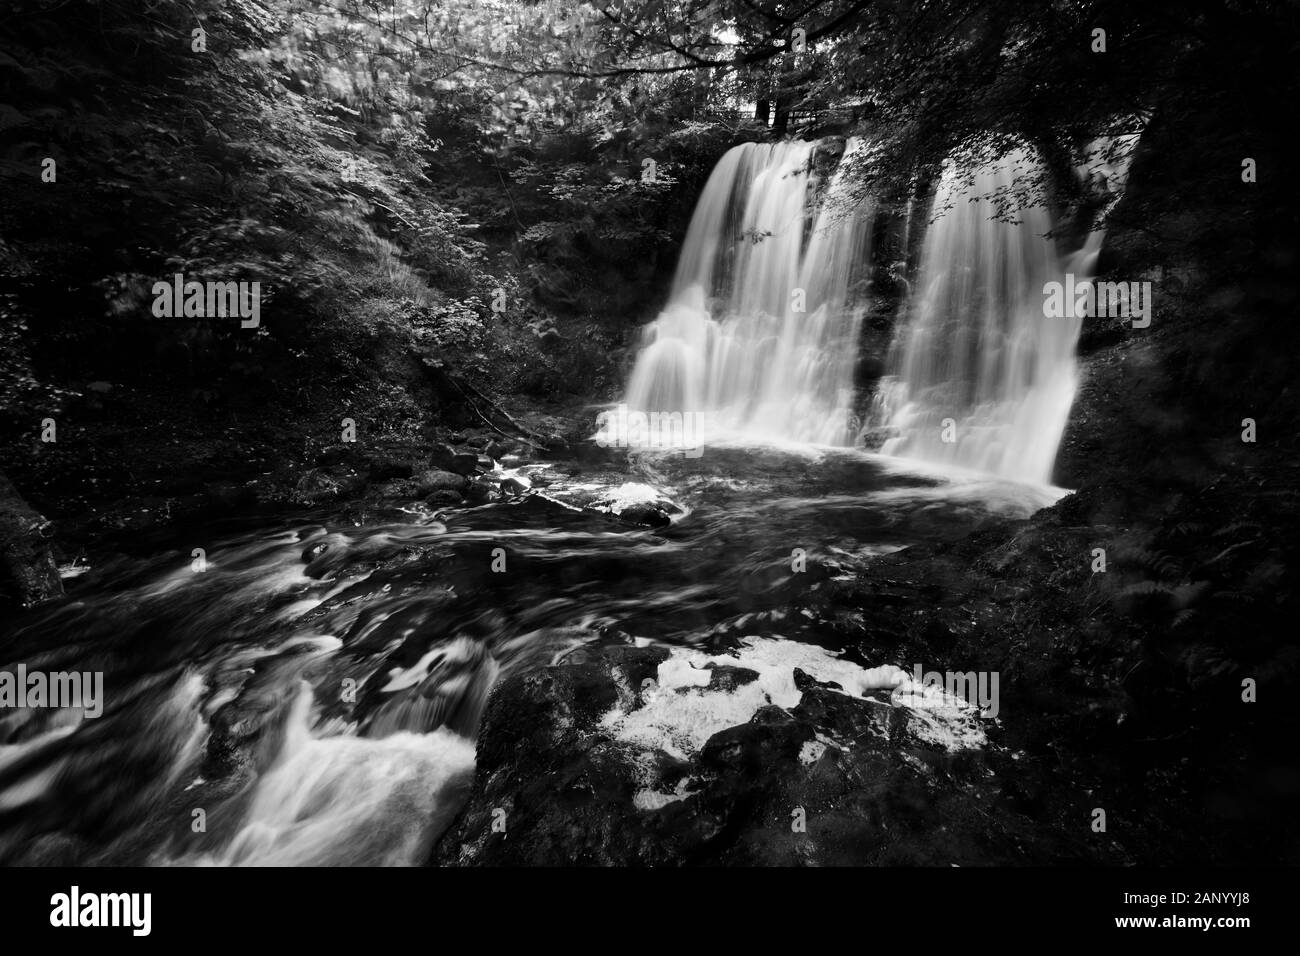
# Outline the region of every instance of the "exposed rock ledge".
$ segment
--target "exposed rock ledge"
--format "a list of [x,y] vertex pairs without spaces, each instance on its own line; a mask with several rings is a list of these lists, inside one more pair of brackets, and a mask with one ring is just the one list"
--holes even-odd
[[1075,836],[1044,828],[1019,812],[1003,781],[1015,780],[1015,757],[986,739],[990,723],[943,694],[906,706],[886,688],[900,682],[897,668],[864,669],[810,645],[751,638],[718,655],[678,648],[622,645],[583,649],[556,665],[505,680],[492,693],[480,731],[472,796],[432,853],[438,865],[918,864],[971,865],[1096,858]]

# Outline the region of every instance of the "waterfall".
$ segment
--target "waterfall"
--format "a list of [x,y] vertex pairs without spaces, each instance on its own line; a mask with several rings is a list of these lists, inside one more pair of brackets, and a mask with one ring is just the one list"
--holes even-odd
[[712,172],[690,223],[667,306],[644,330],[642,345],[628,383],[626,405],[634,411],[703,416],[714,429],[762,439],[841,444],[850,442],[854,369],[863,304],[856,288],[866,277],[873,215],[867,203],[853,205],[845,159],[863,146],[858,139],[850,139],[831,179],[822,190],[813,169],[816,154],[827,146],[799,141],[737,146],[724,155]]
[[1075,348],[1080,328],[1080,317],[1044,318],[1044,284],[1073,271],[1080,282],[1090,275],[1096,242],[1063,264],[1048,233],[1054,223],[1043,205],[1010,203],[1018,223],[995,218],[991,195],[1014,197],[1024,182],[1015,175],[1034,161],[1022,150],[966,175],[949,164],[944,171],[932,207],[938,216],[924,238],[915,296],[899,326],[889,358],[889,372],[877,393],[878,412],[892,433],[881,449],[884,453],[991,473],[1024,482],[1048,484],[1077,386]]
[[[707,418],[712,430],[760,439],[845,444],[853,439],[854,375],[875,212],[869,202],[853,202],[849,158],[865,145],[852,137],[823,190],[813,171],[821,144],[794,142],[740,145],[723,156],[712,173],[692,217],[666,308],[647,327],[627,388],[627,409]],[[886,454],[990,473],[1019,481],[1048,484],[1078,382],[1074,351],[1081,323],[1078,316],[1050,319],[1044,315],[1044,284],[1072,272],[1077,283],[1089,280],[1101,234],[1067,261],[1057,255],[1049,209],[1020,195],[1025,183],[1016,171],[1033,168],[1034,158],[1023,149],[971,172],[947,164],[935,196],[912,295],[897,330],[876,400],[876,419],[887,427]],[[996,217],[994,197],[1005,198],[1011,216]]]

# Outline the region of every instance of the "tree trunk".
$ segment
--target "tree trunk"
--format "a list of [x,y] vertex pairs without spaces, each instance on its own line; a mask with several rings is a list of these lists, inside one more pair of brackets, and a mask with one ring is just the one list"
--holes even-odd
[[788,130],[789,118],[789,107],[778,99],[773,126],[773,132],[777,135],[785,135]]

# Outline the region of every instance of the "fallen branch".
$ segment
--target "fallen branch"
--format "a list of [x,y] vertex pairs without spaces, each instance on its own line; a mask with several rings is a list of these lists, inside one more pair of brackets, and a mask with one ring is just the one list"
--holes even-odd
[[[535,449],[544,450],[546,446],[541,437],[517,421],[495,402],[469,383],[463,383],[452,374],[438,361],[425,357],[423,361],[425,366],[437,372],[440,377],[452,385],[476,416],[496,432],[506,437],[521,439]],[[471,396],[470,393],[508,424],[514,433],[508,432],[485,414]]]

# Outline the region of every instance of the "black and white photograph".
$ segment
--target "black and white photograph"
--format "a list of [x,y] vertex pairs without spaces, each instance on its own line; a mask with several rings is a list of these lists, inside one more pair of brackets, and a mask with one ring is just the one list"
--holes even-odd
[[[96,931],[85,940],[168,938],[169,892],[279,896],[286,911],[398,887],[582,885],[700,888],[699,870],[762,871],[783,888],[840,887],[910,926],[933,918],[936,900],[981,892],[1033,915],[1027,892],[1053,893],[1056,936],[1249,939],[1264,873],[1300,864],[1300,193],[1300,4],[1277,0],[0,0],[0,911],[5,925]],[[315,878],[308,870],[381,867],[393,876]],[[299,878],[234,877],[235,868],[304,870]]]

